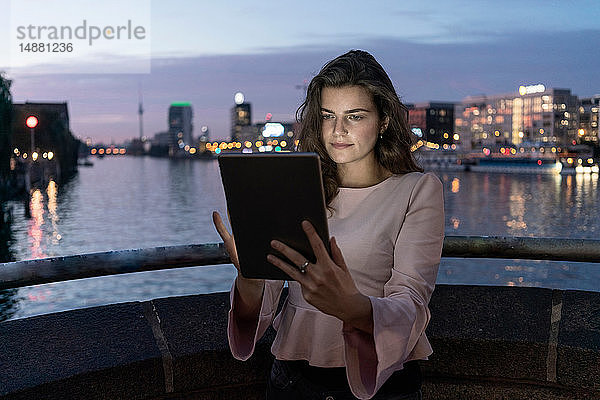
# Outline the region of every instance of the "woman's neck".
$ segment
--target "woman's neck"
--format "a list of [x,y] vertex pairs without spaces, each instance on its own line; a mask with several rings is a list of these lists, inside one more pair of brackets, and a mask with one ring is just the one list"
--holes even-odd
[[369,167],[357,169],[358,168],[349,169],[342,166],[338,166],[338,175],[340,179],[340,186],[350,188],[359,188],[372,186],[381,182],[394,174],[379,164],[376,164]]

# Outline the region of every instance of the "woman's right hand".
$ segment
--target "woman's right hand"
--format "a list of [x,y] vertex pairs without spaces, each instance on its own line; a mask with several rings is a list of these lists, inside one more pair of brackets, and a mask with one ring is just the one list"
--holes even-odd
[[212,216],[214,225],[223,241],[232,263],[237,270],[236,285],[237,291],[240,295],[240,302],[238,305],[238,318],[251,320],[255,323],[261,304],[264,281],[263,279],[258,279],[244,278],[240,271],[240,266],[235,243],[233,235],[229,233],[220,215],[217,211],[213,211]]
[[258,279],[244,278],[241,273],[240,266],[235,243],[233,235],[229,233],[220,215],[217,211],[213,211],[212,217],[214,225],[216,229],[223,241],[228,254],[229,254],[232,263],[238,271],[238,280],[246,281],[248,283],[252,282],[257,285],[262,285],[264,280]]
[[213,211],[212,216],[214,225],[216,229],[224,243],[226,250],[230,257],[232,263],[236,268],[238,272],[238,275],[240,275],[240,266],[234,239],[232,235],[228,231],[220,215],[217,211]]

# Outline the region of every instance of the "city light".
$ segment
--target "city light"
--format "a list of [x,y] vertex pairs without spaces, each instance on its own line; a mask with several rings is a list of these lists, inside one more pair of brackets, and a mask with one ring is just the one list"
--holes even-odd
[[239,92],[236,92],[234,96],[234,100],[235,104],[239,105],[243,103],[244,103],[244,97],[243,93]]
[[38,120],[34,115],[30,116],[26,119],[26,123],[27,127],[31,128],[31,129],[35,128],[38,124]]
[[562,170],[563,166],[561,162],[559,161],[558,160],[555,164],[555,169],[559,174]]
[[284,135],[285,128],[284,127],[281,123],[266,123],[262,131],[263,138],[264,137],[280,137]]
[[421,129],[417,127],[414,127],[411,129],[413,133],[414,134],[418,137],[423,137],[423,134]]
[[531,94],[543,92],[546,90],[545,86],[542,84],[536,84],[538,85],[534,85],[524,86],[525,85],[520,86],[518,90],[520,95],[522,96],[527,94]]

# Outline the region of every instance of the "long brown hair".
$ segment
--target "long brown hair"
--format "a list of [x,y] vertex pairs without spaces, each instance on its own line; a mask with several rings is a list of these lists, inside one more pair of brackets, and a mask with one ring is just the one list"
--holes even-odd
[[300,125],[298,151],[315,152],[320,155],[321,161],[326,204],[330,208],[330,203],[338,193],[340,184],[337,171],[337,164],[330,158],[322,141],[321,92],[324,87],[360,86],[368,90],[377,108],[380,120],[389,117],[387,128],[377,140],[374,151],[377,162],[392,173],[397,174],[423,170],[417,163],[410,149],[413,139],[408,124],[408,110],[400,101],[389,77],[381,65],[367,52],[359,50],[351,50],[327,63],[311,81],[307,89],[306,98],[296,112],[296,118]]

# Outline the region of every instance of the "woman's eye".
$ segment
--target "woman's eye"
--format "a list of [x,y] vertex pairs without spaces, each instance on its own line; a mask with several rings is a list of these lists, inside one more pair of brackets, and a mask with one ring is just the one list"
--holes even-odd
[[322,114],[322,119],[324,119],[324,120],[333,118],[333,115],[329,114]]
[[358,121],[364,118],[362,117],[364,116],[358,115],[349,115],[348,118],[349,120]]

